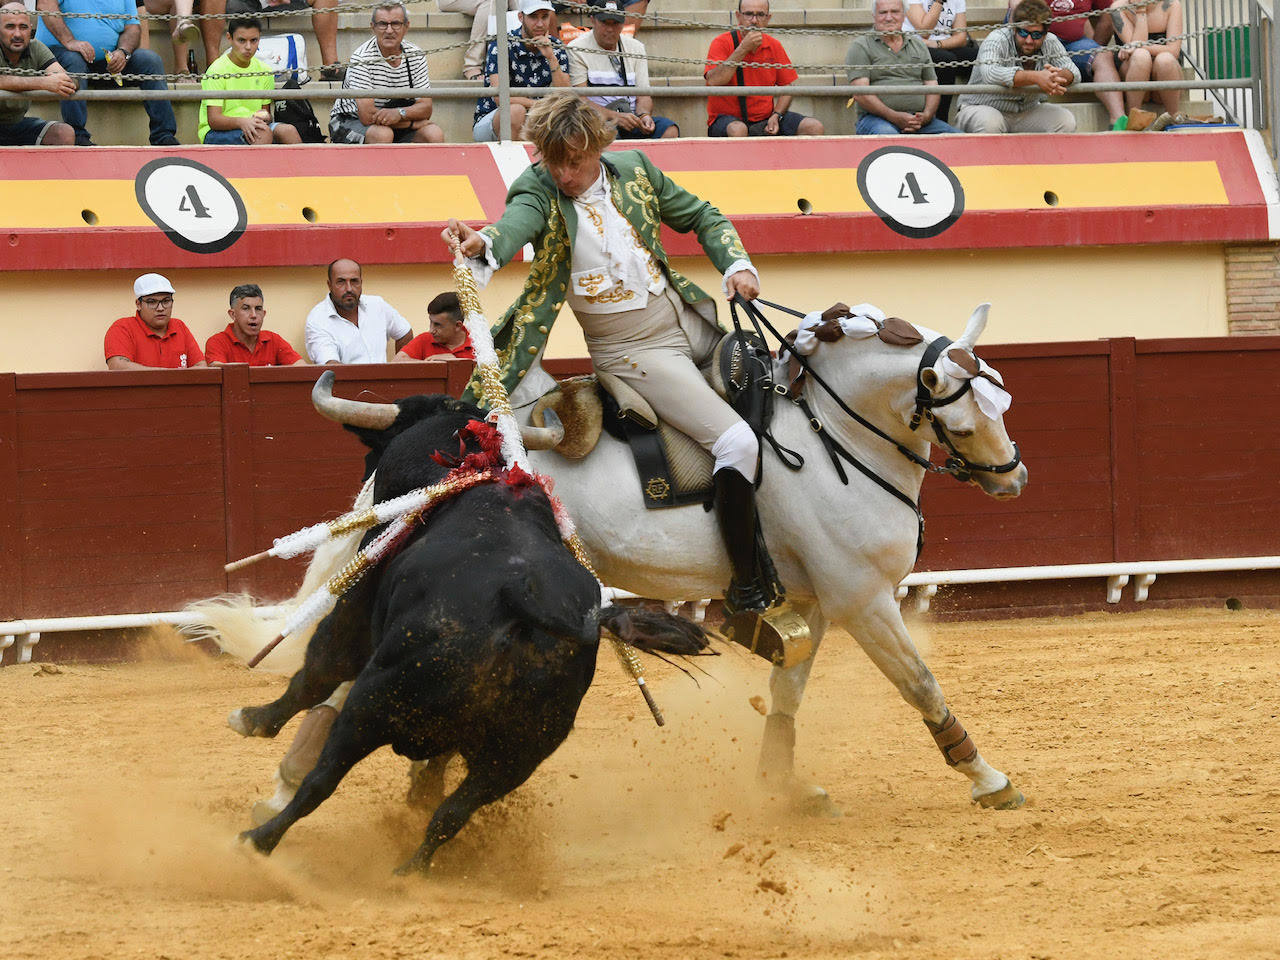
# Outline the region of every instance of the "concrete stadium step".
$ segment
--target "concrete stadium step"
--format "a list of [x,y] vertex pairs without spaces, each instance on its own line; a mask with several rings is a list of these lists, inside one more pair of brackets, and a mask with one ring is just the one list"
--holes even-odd
[[[801,83],[845,85],[842,69],[822,73],[804,69],[806,64],[842,64],[853,34],[870,28],[870,0],[843,0],[844,6],[805,9],[801,0],[775,0],[772,27],[824,27],[828,33],[784,36],[789,53],[801,69]],[[650,75],[655,82],[677,85],[700,85],[701,66],[711,39],[732,23],[732,5],[706,0],[680,0],[680,6],[669,10],[654,2],[652,12],[678,19],[721,24],[702,28],[648,23],[639,33],[651,56],[673,58],[651,60]],[[470,19],[460,14],[436,12],[433,5],[410,7],[410,40],[429,52],[428,65],[433,85],[460,85],[464,45],[469,37]],[[147,136],[146,116],[139,105],[90,103],[90,130],[99,144],[146,144]],[[822,120],[831,134],[853,133],[853,112],[844,108],[844,97],[796,97],[793,108]],[[451,142],[469,142],[474,101],[436,99],[434,118]],[[685,136],[705,133],[705,100],[655,97],[657,112],[676,121]],[[313,91],[340,87],[318,80],[320,57],[308,13],[274,19],[272,33],[299,33],[306,41]],[[366,12],[341,14],[338,39],[339,56],[345,59],[371,36]],[[1106,129],[1106,115],[1091,96],[1080,94],[1067,97],[1084,101],[1077,117],[1082,130]],[[194,143],[198,112],[198,103],[176,103],[180,141]],[[1004,15],[1004,5],[969,7],[970,25],[998,22]],[[172,72],[172,50],[162,35],[154,37],[154,46]],[[57,104],[45,102],[33,107],[33,114],[52,119],[58,116]],[[316,114],[326,128],[330,102],[316,102]],[[1192,113],[1194,102],[1183,96],[1184,112]]]
[[[140,104],[90,102],[89,107],[89,128],[96,143],[103,145],[145,145],[148,141],[147,118]],[[792,109],[821,120],[830,135],[850,135],[854,133],[855,112],[845,107],[847,99],[843,94],[835,97],[796,96]],[[705,100],[686,97],[663,97],[659,95],[654,97],[656,113],[674,120],[679,125],[683,136],[704,136],[706,123]],[[445,100],[436,98],[433,119],[442,127],[449,142],[470,142],[474,100]],[[1078,132],[1094,132],[1108,130],[1110,125],[1106,112],[1094,97],[1083,94],[1062,102],[1076,116]],[[198,119],[198,102],[174,102],[179,140],[186,144],[194,144]],[[1214,115],[1214,103],[1206,100],[1192,100],[1183,96],[1181,110],[1190,116],[1207,117]],[[807,74],[800,77],[801,84],[844,86],[843,76]],[[32,114],[49,119],[59,119],[58,104],[48,101],[33,105]],[[327,129],[329,104],[316,102],[315,108],[322,127]],[[676,81],[693,82],[695,77],[668,78],[674,86]],[[1147,108],[1159,113],[1161,108],[1149,102]]]

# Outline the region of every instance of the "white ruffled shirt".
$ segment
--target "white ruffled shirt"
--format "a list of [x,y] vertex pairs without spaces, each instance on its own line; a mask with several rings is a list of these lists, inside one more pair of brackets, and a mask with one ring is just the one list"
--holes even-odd
[[[597,180],[579,197],[569,198],[575,207],[578,223],[573,243],[567,301],[575,313],[606,314],[640,309],[647,305],[650,296],[661,293],[667,287],[667,279],[659,263],[612,201],[608,171],[602,163]],[[492,253],[492,240],[481,233],[486,247],[483,255],[467,261],[479,288],[487,285],[498,265]],[[722,289],[727,296],[727,278],[744,269],[759,277],[750,260],[736,260],[722,275]]]
[[653,255],[641,242],[634,229],[612,202],[607,173],[602,165],[600,174],[594,184],[578,197],[570,198],[577,214],[577,229],[573,244],[567,301],[575,313],[602,314],[621,312],[643,308],[651,295],[660,294],[667,286],[666,277]]

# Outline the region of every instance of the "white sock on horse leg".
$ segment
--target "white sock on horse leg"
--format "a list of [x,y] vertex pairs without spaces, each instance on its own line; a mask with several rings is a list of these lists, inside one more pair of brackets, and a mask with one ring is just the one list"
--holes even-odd
[[342,683],[336,688],[334,692],[322,705],[329,706],[340,712],[344,705],[354,681],[347,681]]
[[714,459],[713,473],[728,467],[736,470],[747,479],[754,482],[759,462],[759,442],[751,428],[745,421],[740,420],[720,435],[710,449]]

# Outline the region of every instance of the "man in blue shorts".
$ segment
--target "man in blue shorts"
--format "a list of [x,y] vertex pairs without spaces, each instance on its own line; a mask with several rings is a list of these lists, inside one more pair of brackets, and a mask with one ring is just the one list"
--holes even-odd
[[[0,90],[18,93],[34,90],[46,90],[67,98],[76,91],[76,83],[63,69],[45,45],[32,39],[33,30],[30,16],[23,3],[13,0],[0,6],[0,54],[4,55],[0,67]],[[70,145],[74,143],[74,131],[66,124],[25,116],[31,102],[18,99],[0,100],[0,146],[49,145]],[[43,71],[41,76],[19,74],[23,71]],[[8,72],[17,71],[19,76]]]

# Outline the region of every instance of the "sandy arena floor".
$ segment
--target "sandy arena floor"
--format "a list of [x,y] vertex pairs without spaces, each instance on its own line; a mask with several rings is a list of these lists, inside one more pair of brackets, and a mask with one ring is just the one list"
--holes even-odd
[[797,820],[761,801],[749,786],[762,720],[748,700],[767,691],[765,665],[730,651],[698,688],[660,663],[649,668],[669,725],[658,730],[608,654],[572,738],[515,796],[480,815],[438,858],[430,880],[392,878],[391,869],[420,842],[423,820],[402,805],[406,764],[384,750],[356,769],[328,804],[293,829],[269,861],[233,844],[252,800],[266,789],[284,743],[241,740],[223,722],[230,708],[274,698],[283,681],[159,644],[146,661],[125,665],[0,668],[5,735],[0,742],[0,958],[7,960],[326,958],[777,958],[1244,958],[1280,956],[1280,736],[1277,732],[1280,614],[1152,611],[1139,614],[923,626],[914,632],[957,712],[989,761],[1009,773],[1030,800],[1019,812],[985,812],[968,803],[967,781],[947,769],[923,726],[845,634],[824,644],[799,722],[801,768],[828,787],[846,815],[838,820]]

